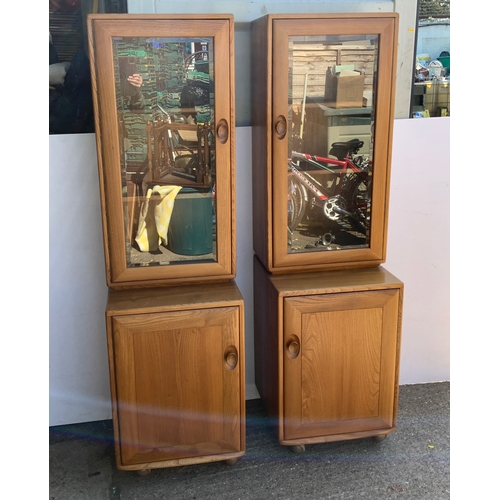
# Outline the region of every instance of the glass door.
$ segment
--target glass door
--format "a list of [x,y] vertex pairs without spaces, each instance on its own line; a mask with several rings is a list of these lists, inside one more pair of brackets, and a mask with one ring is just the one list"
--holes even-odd
[[206,15],[201,20],[195,15],[96,15],[89,16],[91,69],[94,82],[94,98],[106,259],[109,286],[129,286],[135,284],[156,284],[231,279],[235,275],[234,180],[234,80],[232,41],[233,16]]
[[393,79],[394,43],[396,32],[394,18],[330,18],[318,19],[279,19],[273,21],[273,107],[275,119],[273,142],[273,182],[276,199],[273,203],[274,227],[274,264],[278,266],[309,265],[378,260],[383,258],[387,218],[387,195],[392,123]]
[[288,120],[289,125],[287,166],[289,253],[328,251],[334,249],[369,247],[370,231],[371,187],[373,155],[373,137],[376,95],[378,47],[378,35],[333,36],[293,36],[289,37]]
[[216,156],[214,132],[215,107],[213,38],[157,37],[113,37],[113,49],[115,61],[114,76],[117,102],[121,168],[123,183],[125,238],[127,267],[182,264],[195,261],[215,262],[217,248],[216,215]]

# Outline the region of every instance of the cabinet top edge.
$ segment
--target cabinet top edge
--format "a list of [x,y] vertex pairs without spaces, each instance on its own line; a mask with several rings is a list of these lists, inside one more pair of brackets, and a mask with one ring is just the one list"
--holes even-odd
[[132,314],[138,311],[145,312],[153,312],[160,308],[189,308],[190,306],[199,308],[208,307],[224,307],[232,304],[243,303],[243,298],[239,289],[234,281],[218,283],[182,285],[167,287],[115,290],[109,289],[106,310],[106,315],[121,314]]
[[347,291],[392,288],[403,288],[403,282],[381,266],[373,268],[369,268],[350,270],[336,270],[324,272],[309,272],[297,274],[281,275],[270,275],[269,277],[279,294],[285,295],[290,294],[294,295],[298,292],[303,293],[307,292],[312,294],[329,293],[333,291]]
[[97,13],[93,14],[87,14],[87,21],[102,20],[170,20],[199,20],[203,21],[208,20],[227,20],[234,21],[234,15],[229,13],[213,14],[154,14],[110,13]]
[[384,18],[399,19],[399,12],[359,12],[357,13],[302,13],[280,14],[268,14],[256,19],[255,21],[266,19],[272,21],[276,20],[303,19],[307,19],[311,20],[316,19],[321,19],[325,20],[332,19],[332,20],[339,19],[363,19]]

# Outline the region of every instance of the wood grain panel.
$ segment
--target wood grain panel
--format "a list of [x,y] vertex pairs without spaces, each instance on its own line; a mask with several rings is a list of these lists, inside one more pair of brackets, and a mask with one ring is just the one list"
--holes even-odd
[[263,265],[255,255],[254,257],[254,337],[255,359],[255,381],[259,394],[265,405],[268,413],[273,419],[277,419],[280,412],[279,404],[281,400],[280,395],[281,390],[280,369],[280,332],[282,320],[279,316],[277,307],[279,299],[276,290],[273,286]]
[[[395,365],[398,342],[398,325],[399,290],[376,291],[286,298],[284,309],[285,320],[284,339],[284,413],[285,439],[291,439],[360,430],[391,428],[394,410],[394,383],[396,376]],[[299,339],[300,355],[292,359],[286,349],[288,339],[293,336]]]
[[118,418],[119,422],[122,462],[127,465],[171,459],[175,460],[205,455],[240,451],[242,446],[239,423],[241,416],[240,366],[230,371],[224,364],[224,351],[232,345],[238,353],[242,352],[239,340],[239,307],[219,308],[113,317],[114,360],[116,375]]
[[271,77],[272,73],[271,64],[271,27],[265,17],[252,21],[252,104],[252,169],[253,231],[253,244],[256,252],[267,267],[271,264],[269,260],[270,254],[272,231],[271,221],[272,215],[271,201],[272,197],[271,171],[268,167],[271,161],[272,150],[270,137],[271,129]]

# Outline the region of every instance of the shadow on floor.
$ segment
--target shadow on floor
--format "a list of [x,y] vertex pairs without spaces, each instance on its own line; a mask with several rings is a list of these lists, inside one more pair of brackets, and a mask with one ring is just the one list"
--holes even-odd
[[437,383],[400,386],[399,413],[396,431],[380,444],[370,438],[342,442],[308,445],[302,454],[293,453],[289,448],[280,445],[260,400],[247,400],[247,434],[246,453],[232,466],[219,462],[153,470],[148,477],[140,477],[136,473],[116,470],[111,420],[49,428],[50,466],[50,500],[87,499],[95,500],[162,499],[208,499],[229,500],[308,499],[371,500],[384,499],[437,500],[450,499],[450,383]]

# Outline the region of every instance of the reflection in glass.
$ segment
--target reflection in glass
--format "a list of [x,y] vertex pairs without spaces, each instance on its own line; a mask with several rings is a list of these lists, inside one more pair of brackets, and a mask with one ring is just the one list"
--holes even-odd
[[288,224],[288,253],[327,251],[369,247],[370,225],[374,121],[378,48],[378,36],[374,35],[356,36],[325,36],[305,37],[293,36],[289,38],[289,77],[288,100],[289,104],[288,165],[288,195],[287,202]]
[[216,258],[215,144],[213,139],[214,99],[213,38],[171,38],[113,37],[115,87],[117,104],[127,257],[127,267],[205,262],[214,262]]

